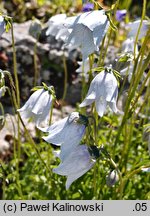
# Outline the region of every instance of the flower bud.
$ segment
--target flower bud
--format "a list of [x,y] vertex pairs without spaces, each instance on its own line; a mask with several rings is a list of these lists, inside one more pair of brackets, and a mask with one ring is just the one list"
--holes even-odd
[[119,179],[118,175],[116,170],[114,170],[110,172],[106,177],[106,182],[107,186],[111,186],[110,187],[116,184],[116,183]]
[[36,39],[38,39],[39,36],[41,32],[42,28],[40,21],[37,19],[35,19],[31,24],[29,30],[29,34]]

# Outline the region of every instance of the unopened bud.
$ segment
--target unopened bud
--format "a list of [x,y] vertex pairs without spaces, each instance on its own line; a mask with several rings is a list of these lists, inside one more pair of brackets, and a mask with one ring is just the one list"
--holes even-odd
[[119,179],[118,175],[116,170],[114,170],[110,172],[106,177],[106,184],[111,187],[112,186],[116,184],[116,183]]
[[31,24],[29,30],[29,34],[33,37],[37,39],[38,39],[39,36],[41,32],[42,28],[40,21],[37,19],[35,19]]

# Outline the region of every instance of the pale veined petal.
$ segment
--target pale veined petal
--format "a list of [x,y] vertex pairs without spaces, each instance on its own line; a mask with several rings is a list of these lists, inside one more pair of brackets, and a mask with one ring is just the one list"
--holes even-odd
[[106,109],[107,104],[106,100],[102,97],[98,98],[97,97],[95,103],[96,105],[96,110],[99,116],[102,117]]
[[99,47],[97,46],[99,46],[107,31],[109,27],[109,21],[106,19],[105,23],[103,25],[99,26],[96,27],[93,32],[93,37],[95,46]]
[[21,112],[27,109],[32,110],[32,109],[36,103],[38,99],[38,97],[39,99],[44,90],[42,89],[39,90],[35,91],[29,98],[23,107],[17,110],[17,111]]
[[61,146],[61,150],[60,157],[62,161],[64,160],[67,155],[71,153],[76,146],[79,145],[80,142],[85,132],[85,126],[83,125],[76,124],[72,124],[72,127],[69,128],[72,129],[68,131],[68,136],[71,138],[69,139],[66,137],[64,140],[64,141]]
[[101,28],[107,19],[107,15],[106,17],[104,10],[95,10],[93,11],[84,13],[84,17],[82,14],[82,20],[81,18],[79,22],[88,27],[90,29],[88,30],[95,31],[93,30],[97,27]]
[[67,121],[68,117],[65,118],[60,120],[47,127],[44,128],[38,127],[41,131],[45,132],[54,133],[54,134],[57,133],[61,130],[62,130],[65,125]]
[[79,171],[74,173],[67,176],[66,187],[66,189],[70,189],[69,188],[72,183],[83,175],[93,167],[94,163],[92,160],[91,163],[88,163],[85,168]]
[[82,43],[81,47],[83,59],[84,62],[92,52],[93,53],[96,49],[97,49],[94,44],[93,37],[93,32],[87,27],[83,25],[82,28]]
[[78,106],[81,107],[87,106],[91,104],[96,100],[94,99],[87,99],[85,98],[83,102]]
[[75,28],[73,30],[70,34],[67,40],[66,45],[69,45],[70,44],[77,47],[81,45],[82,41],[83,34],[82,29],[82,25],[78,24],[76,24]]
[[[49,91],[43,91],[39,98],[37,100],[35,104],[32,109],[32,112],[35,114],[40,114],[46,111],[45,108],[46,110],[47,105],[48,105],[50,104],[52,100],[52,96],[47,92]],[[48,108],[49,110],[49,107]]]

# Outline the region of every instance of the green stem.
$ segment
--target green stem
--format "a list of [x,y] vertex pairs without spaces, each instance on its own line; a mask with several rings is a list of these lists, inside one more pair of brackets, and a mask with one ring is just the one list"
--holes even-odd
[[136,57],[136,46],[138,42],[138,39],[142,25],[146,12],[146,0],[143,0],[143,6],[141,19],[140,23],[136,36],[134,46],[134,60]]
[[26,137],[28,139],[29,143],[31,143],[37,154],[39,158],[44,165],[51,174],[51,170],[50,169],[42,158],[38,149],[30,134],[25,125],[20,115],[20,113],[18,113],[20,120],[25,131]]
[[119,193],[119,199],[121,200],[123,196],[123,192],[124,186],[121,172],[120,171],[116,164],[110,156],[109,160],[110,162],[117,172],[119,177],[120,182]]
[[36,43],[34,45],[34,59],[33,57],[34,61],[34,86],[38,85],[37,84],[37,81],[39,77],[39,73],[37,65],[37,40]]
[[64,73],[64,90],[62,98],[63,102],[65,100],[67,91],[67,87],[68,75],[67,67],[65,54],[63,54],[63,59]]
[[106,35],[105,35],[102,41],[102,44],[100,48],[100,52],[99,59],[97,65],[100,66],[101,66],[101,63],[103,59],[103,51],[106,38]]
[[120,126],[118,130],[118,131],[114,145],[114,151],[115,149],[117,144],[122,130],[126,121],[128,118],[130,105],[136,91],[138,85],[140,81],[143,74],[143,72],[147,67],[149,63],[150,59],[150,52],[148,55],[147,59],[146,59],[144,64],[143,65],[139,65],[139,68],[135,75],[134,71],[136,71],[138,61],[140,57],[140,53],[141,55],[141,60],[143,59],[144,55],[144,53],[147,41],[149,37],[148,35],[145,39],[145,41],[141,49],[137,59],[136,60],[134,68],[133,75],[132,77],[130,86],[128,95],[128,99],[126,103],[124,115]]
[[17,67],[16,52],[15,46],[14,35],[13,27],[13,23],[11,20],[11,30],[12,40],[13,54],[13,58],[14,72],[15,83],[16,91],[17,103],[18,109],[20,106],[20,97],[19,84],[17,71]]

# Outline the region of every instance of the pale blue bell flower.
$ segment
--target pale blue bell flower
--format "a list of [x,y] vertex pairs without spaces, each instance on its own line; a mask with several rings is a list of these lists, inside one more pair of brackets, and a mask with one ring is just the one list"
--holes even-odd
[[66,44],[66,46],[70,46],[81,47],[81,52],[83,57],[83,61],[88,58],[88,56],[94,52],[95,51],[99,51],[99,46],[108,29],[109,25],[109,22],[107,17],[105,14],[104,10],[98,11],[100,10],[95,10],[91,12],[86,12],[81,14],[77,16],[74,22],[69,28],[73,30],[72,31],[68,37]]
[[65,15],[67,14],[58,14],[53,16],[49,19],[48,24],[48,28],[46,32],[47,37],[49,35],[55,36],[56,38],[56,36],[60,30],[63,26],[63,24],[67,16]]
[[42,137],[46,142],[51,143],[58,146],[61,146],[60,159],[63,160],[73,149],[74,148],[79,144],[85,132],[86,127],[88,122],[89,121],[77,112],[73,112],[68,116],[61,120],[56,122],[50,126],[44,129],[38,128],[44,132],[48,132],[50,134],[47,136]]
[[116,20],[119,22],[121,22],[125,17],[127,13],[127,10],[123,9],[124,10],[117,10],[116,13]]
[[66,189],[69,189],[70,185],[77,179],[83,175],[89,170],[92,168],[96,161],[97,160],[94,160],[90,154],[87,146],[85,145],[79,145],[71,151],[59,165],[58,167],[53,169],[53,172],[58,174],[60,175],[67,176],[66,187]]
[[104,70],[97,75],[95,77],[92,81],[90,85],[90,87],[86,96],[82,103],[81,102],[80,107],[88,106],[94,102],[95,102],[96,106],[96,109],[98,113],[98,115],[102,117],[108,104],[111,109],[111,110],[115,112],[116,114],[118,111],[117,107],[116,105],[118,93],[118,84],[116,78],[112,72],[108,72]]
[[[127,26],[127,28],[129,29],[128,36],[126,37],[130,38],[131,37],[135,39],[133,40],[135,40],[138,30],[141,20],[136,20],[136,21],[128,23]],[[140,30],[140,34],[139,32],[138,38],[139,40],[144,37],[145,37],[148,29],[150,25],[150,22],[146,20],[143,20],[141,29]]]
[[3,16],[0,16],[0,38],[1,36],[5,31],[5,21]]
[[50,115],[50,111],[52,103],[53,97],[49,92],[48,90],[40,89],[39,89],[32,94],[23,107],[17,110],[21,115],[24,118],[33,118],[33,120],[35,123],[38,128],[40,124],[40,123],[44,122],[47,123]]

